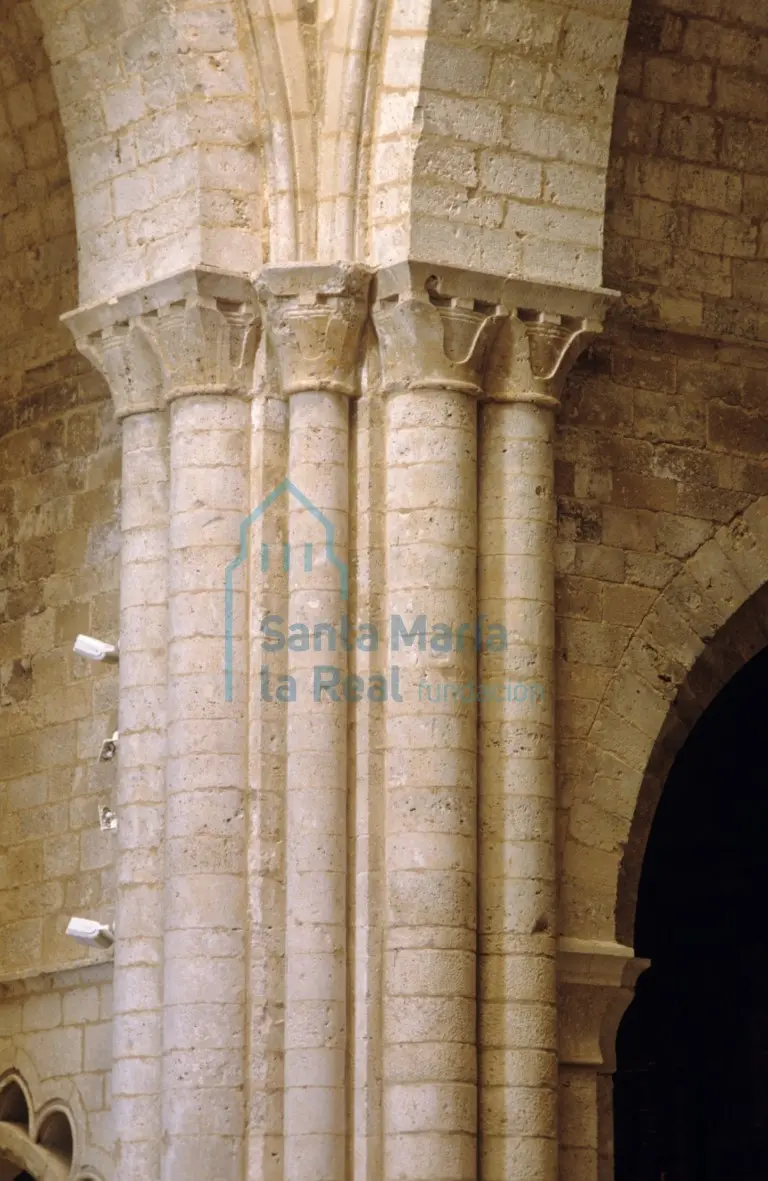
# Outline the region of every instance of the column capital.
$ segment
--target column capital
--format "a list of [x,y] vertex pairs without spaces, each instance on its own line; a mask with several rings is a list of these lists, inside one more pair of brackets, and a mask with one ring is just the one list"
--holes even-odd
[[315,263],[297,263],[285,266],[266,266],[255,279],[255,290],[264,311],[265,326],[276,355],[283,392],[288,395],[304,392],[327,392],[353,396],[358,393],[358,357],[361,336],[367,313],[371,271],[365,266],[348,263],[325,264]]
[[380,348],[383,391],[445,389],[480,397],[483,391],[484,372],[490,346],[507,313],[502,306],[503,278],[448,266],[410,260],[380,269],[376,278],[373,317]]
[[603,329],[604,318],[610,306],[618,297],[618,293],[607,289],[581,289],[508,278],[505,282],[502,298],[510,316],[498,340],[489,368],[486,395],[489,400],[504,402],[528,401],[556,409],[569,371],[582,351]]
[[179,397],[209,393],[249,396],[260,324],[258,310],[249,279],[199,266],[100,303],[89,304],[61,317],[71,330],[79,350],[102,372],[110,387],[118,417],[154,410]]
[[635,957],[632,948],[608,941],[562,937],[558,942],[557,961],[560,1025],[560,1062],[567,1065],[593,1066],[597,1071],[611,1073],[615,1068],[615,1044],[619,1023],[633,997],[636,980],[651,965],[649,960]]

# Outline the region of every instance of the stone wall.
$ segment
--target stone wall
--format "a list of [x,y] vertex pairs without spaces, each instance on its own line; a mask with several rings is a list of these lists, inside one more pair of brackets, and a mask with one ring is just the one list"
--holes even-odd
[[112,1144],[109,1112],[111,1089],[111,965],[101,965],[0,985],[0,1086],[11,1077],[18,1079],[27,1100],[29,1111],[28,1135],[35,1142],[47,1113],[54,1109],[63,1110],[74,1126],[74,1158],[77,1175],[90,1178],[98,1172],[105,1176]]
[[[0,974],[19,973],[83,959],[83,949],[63,935],[68,913],[107,914],[113,835],[99,829],[97,805],[112,803],[113,766],[97,762],[101,744],[116,726],[116,680],[114,674],[73,655],[72,644],[77,632],[113,636],[117,626],[117,555],[119,539],[115,521],[119,468],[112,409],[92,375],[79,373],[75,358],[65,358],[26,375],[17,411],[19,426],[0,438],[0,490],[8,539],[3,564],[2,664],[0,668],[0,740],[4,785],[0,839],[2,874],[0,878]],[[58,400],[69,401],[72,408],[58,414],[44,411]]]
[[440,257],[450,239],[458,240],[465,264],[496,271],[500,264],[517,274],[598,286],[601,273],[602,218],[612,107],[626,20],[625,5],[527,3],[521,4],[483,0],[478,4],[433,6],[420,95],[423,121],[414,180],[412,250],[417,257]]
[[[721,20],[707,0],[677,0],[659,5],[640,0],[633,7],[614,124],[606,234],[606,283],[624,294],[605,335],[571,376],[560,417],[557,450],[559,485],[559,698],[558,717],[564,928],[570,932],[613,934],[613,902],[619,861],[646,761],[672,701],[702,645],[696,629],[724,621],[707,600],[723,556],[711,539],[768,489],[768,418],[764,412],[768,289],[762,286],[768,240],[768,62],[765,17],[746,4],[731,4]],[[642,625],[667,652],[656,672],[648,672],[619,695],[618,717],[606,709],[627,663],[630,642]],[[676,607],[665,607],[664,629],[657,619],[659,595],[665,591]],[[683,582],[684,563],[693,557],[700,578]]]
[[66,330],[58,323],[58,315],[77,299],[75,220],[65,144],[51,72],[43,45],[40,24],[30,3],[3,0],[0,9],[3,37],[0,65],[0,287],[4,309],[0,322],[0,378],[3,396],[0,400],[0,434],[5,434],[14,424],[14,411],[8,403],[21,396],[23,373],[71,350]]
[[[72,656],[77,631],[117,636],[119,434],[103,382],[73,353],[58,314],[93,299],[87,348],[113,380],[126,457],[121,759],[121,898],[114,975],[114,1118],[121,1181],[172,1173],[237,1175],[247,1127],[249,1168],[341,1177],[349,1167],[371,1178],[476,1171],[478,1111],[483,1176],[550,1172],[515,1153],[555,1151],[554,1084],[559,1043],[567,1176],[591,1176],[604,993],[629,999],[631,953],[614,945],[617,880],[650,755],[698,656],[768,572],[768,427],[762,409],[768,328],[762,285],[768,261],[768,25],[742,0],[636,0],[607,159],[625,0],[561,5],[492,0],[324,7],[315,33],[311,5],[255,16],[249,5],[41,0],[78,205],[77,249],[63,138],[33,9],[23,2],[0,10],[12,42],[0,65],[6,123],[0,276],[6,305],[0,365],[0,652],[0,1065],[69,1104],[81,1142],[108,1153],[109,965],[81,968],[86,953],[62,934],[72,912],[111,919],[113,836],[98,829],[97,805],[111,801],[113,768],[96,763],[100,743],[116,727],[116,674]],[[331,450],[344,438],[330,509],[347,519],[350,477],[360,609],[375,610],[400,586],[434,608],[443,594],[427,569],[431,542],[463,534],[453,613],[475,610],[474,404],[455,372],[475,362],[442,323],[477,324],[493,313],[468,276],[429,277],[445,264],[595,286],[601,275],[603,173],[610,164],[604,280],[624,293],[604,335],[573,373],[563,400],[556,445],[559,519],[558,743],[562,946],[555,948],[551,726],[506,733],[499,762],[468,711],[454,740],[431,743],[448,840],[440,848],[414,805],[402,822],[391,799],[424,788],[423,710],[356,713],[350,834],[340,785],[345,710],[318,736],[311,710],[293,730],[237,688],[235,717],[210,693],[223,645],[220,574],[247,508],[283,474],[317,468],[313,495],[325,495]],[[534,662],[551,667],[550,420],[571,319],[591,335],[593,316],[573,313],[574,294],[529,284],[515,305],[518,334],[564,345],[552,373],[531,363],[501,391],[500,420],[523,403],[519,432],[480,432],[481,475],[493,474],[512,521],[545,524],[509,532],[509,565],[480,562],[486,602],[500,589],[511,614],[530,621]],[[246,481],[247,400],[253,359],[236,336],[251,314],[250,273],[263,258],[310,259],[317,239],[328,256],[380,260],[415,253],[429,263],[415,287],[376,275],[379,341],[397,306],[396,348],[408,343],[400,401],[380,397],[373,357],[347,448],[345,403],[360,376],[349,348],[350,383],[337,388],[346,336],[324,322],[339,295],[325,277],[286,288],[311,376],[253,404],[251,501]],[[483,896],[497,861],[498,983],[476,970],[475,795],[468,795],[468,832],[450,829],[455,792],[474,789],[478,764],[487,825],[477,861]],[[395,514],[414,509],[396,459],[424,468],[432,443],[445,462],[439,476],[453,500],[411,548],[393,545]],[[463,932],[465,983],[430,962],[432,930],[406,948],[426,953],[411,982],[396,968],[398,931],[434,899],[430,923]],[[319,897],[334,941],[332,968],[307,967],[293,932],[310,927]],[[319,234],[311,153],[320,127],[339,152],[339,192],[325,169],[327,218]],[[319,89],[364,73],[335,125]],[[184,300],[167,274],[205,262],[230,289],[212,311],[209,271],[187,272]],[[210,426],[231,428],[235,470],[209,448]],[[320,46],[333,42],[334,69],[308,86]],[[497,765],[505,822],[497,824],[487,785]],[[308,755],[325,803],[302,799]],[[430,438],[395,416],[413,398]],[[327,442],[328,389],[344,429]],[[443,415],[452,400],[465,419],[463,442]],[[231,970],[229,992],[210,994],[209,975]],[[283,329],[271,342],[266,385],[286,338]],[[239,677],[248,666],[243,627],[236,630]],[[518,1001],[542,1017],[520,1032]],[[328,1169],[307,1139],[323,1134]],[[479,354],[471,398],[484,395]],[[450,1141],[461,1126],[466,1168]],[[412,872],[421,895],[397,892]],[[326,1055],[331,1011],[339,1043]]]
[[117,626],[117,585],[119,456],[113,412],[105,385],[75,351],[58,317],[76,301],[76,240],[65,150],[39,27],[30,5],[4,3],[0,16],[8,38],[2,68],[4,120],[0,282],[4,295],[0,332],[0,761],[4,785],[0,806],[0,978],[82,960],[85,951],[62,934],[67,915],[81,911],[108,915],[112,835],[99,830],[97,804],[111,802],[111,767],[96,762],[102,740],[116,727],[116,681],[113,673],[73,656],[72,643],[78,631],[113,636]]

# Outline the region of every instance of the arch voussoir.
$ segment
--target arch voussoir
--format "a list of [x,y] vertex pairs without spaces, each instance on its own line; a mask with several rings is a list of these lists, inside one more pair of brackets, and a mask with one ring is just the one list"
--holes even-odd
[[768,558],[768,538],[763,538],[752,529],[752,518],[742,515],[728,525],[719,530],[715,536],[715,540],[728,559],[749,593],[754,593],[763,584]]
[[717,601],[687,567],[683,568],[669,584],[666,597],[668,602],[690,629],[705,644],[711,640],[726,621],[729,614],[722,603]]
[[661,594],[646,618],[648,634],[658,643],[663,653],[686,671],[691,668],[700,655],[707,641],[701,635],[698,629],[691,626],[672,604],[666,594]]
[[742,580],[737,570],[720,544],[716,537],[703,544],[696,553],[689,558],[687,566],[693,576],[721,608],[724,620],[729,618],[749,597],[749,590]]
[[665,718],[669,708],[667,700],[659,690],[633,671],[629,665],[629,661],[625,658],[610,685],[607,694],[607,700],[614,712],[627,720],[642,734],[652,737],[657,733]]
[[596,771],[590,783],[585,789],[583,798],[615,816],[621,817],[626,824],[631,819],[643,776],[642,770],[629,766],[611,753],[593,748],[596,757],[595,761]]
[[[768,603],[768,497],[764,497],[704,541],[664,586],[629,641],[619,665],[607,685],[585,744],[590,751],[573,782],[570,820],[565,840],[562,920],[564,933],[631,940],[636,892],[646,844],[656,807],[671,766],[694,725],[730,678],[767,644],[766,607]],[[598,897],[605,871],[578,852],[586,847],[615,858],[617,872],[609,897]]]

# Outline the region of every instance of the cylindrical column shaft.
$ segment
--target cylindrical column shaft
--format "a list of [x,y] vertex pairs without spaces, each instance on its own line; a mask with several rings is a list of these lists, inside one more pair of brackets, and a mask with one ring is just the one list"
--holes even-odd
[[[250,284],[239,275],[197,266],[66,317],[80,348],[105,374],[125,427],[121,649],[119,876],[115,1021],[117,1171],[121,1181],[171,1181],[204,1174],[222,1181],[243,1181],[245,1071],[245,808],[247,733],[246,555],[240,553],[241,527],[248,512],[249,399],[259,325]],[[165,426],[171,406],[167,461]]]
[[[171,403],[170,606],[165,931],[164,1181],[205,1174],[220,1181],[241,1181],[243,1169],[244,1102],[245,964],[244,794],[246,789],[246,705],[247,699],[246,586],[233,577],[229,609],[225,609],[226,569],[238,555],[241,524],[248,512],[248,402],[238,397],[211,393],[179,397]],[[229,646],[231,699],[222,691]]]
[[386,775],[383,1024],[383,1181],[475,1181],[477,1175],[476,859],[477,855],[477,410],[488,347],[503,317],[498,301],[501,281],[484,282],[471,272],[413,262],[379,271],[374,312],[387,412],[386,569],[388,627],[392,666],[385,710]]
[[278,489],[288,498],[288,568],[287,673],[281,680],[288,717],[286,738],[285,937],[284,1181],[344,1181],[347,1173],[347,735],[350,692],[347,674],[349,591],[349,397],[356,393],[358,346],[365,315],[370,275],[365,269],[347,264],[267,267],[258,285],[270,341],[279,367],[283,394],[289,398],[288,480]]
[[348,539],[348,400],[343,394],[302,392],[290,398],[289,480],[311,506],[289,495],[289,618],[291,627],[306,627],[307,645],[288,650],[288,673],[295,680],[296,700],[288,703],[287,755],[286,878],[285,1149],[285,1181],[343,1181],[345,1169],[346,906],[347,699],[345,685],[347,658],[342,637],[342,620],[348,608],[342,596],[340,564],[346,566]]
[[[355,770],[350,779],[349,829],[355,833],[349,847],[350,972],[353,976],[350,991],[350,1053],[349,1057],[351,1174],[355,1181],[382,1181],[382,979],[383,971],[382,916],[385,815],[384,764],[384,702],[366,697],[355,706],[350,726],[350,764]],[[369,393],[351,406],[350,465],[353,473],[355,513],[350,515],[350,547],[354,554],[356,577],[352,586],[351,617],[362,623],[374,623],[380,628],[380,643],[356,648],[350,653],[350,667],[369,684],[389,671],[390,660],[384,636],[386,585],[382,576],[386,512],[385,433],[385,402],[375,393]]]
[[[469,1181],[476,1176],[476,1024],[475,1001],[476,879],[476,727],[475,678],[476,398],[444,388],[425,391],[390,393],[387,402],[387,605],[392,665],[386,723],[386,922],[383,1013],[384,1035],[384,1175],[387,1181]],[[417,629],[415,643],[403,638]]]
[[165,412],[153,411],[126,416],[122,424],[122,531],[120,605],[120,680],[118,792],[116,935],[114,970],[112,1104],[115,1138],[114,1154],[120,1181],[159,1181],[162,1137],[163,870],[163,837],[165,794],[165,705],[167,672],[168,516],[167,417]]
[[[286,704],[264,689],[260,670],[266,665],[271,675],[287,675],[287,651],[268,655],[264,649],[263,622],[269,614],[287,618],[287,574],[281,561],[275,561],[287,537],[288,497],[282,497],[250,522],[248,533],[250,590],[248,598],[250,661],[248,847],[249,944],[247,1062],[249,1075],[245,1177],[263,1181],[284,1181],[283,1118],[285,959],[285,814],[286,792]],[[260,372],[254,387],[251,428],[251,515],[286,478],[288,443],[288,403],[277,387],[276,373],[266,363],[265,349],[256,360]],[[263,555],[272,556],[264,570]]]
[[479,513],[479,595],[481,616],[507,629],[508,642],[497,651],[486,647],[481,656],[479,817],[481,849],[479,927],[481,1177],[486,1181],[551,1181],[557,1174],[557,1066],[555,805],[553,692],[555,510],[552,449],[553,409],[523,401],[482,407]]

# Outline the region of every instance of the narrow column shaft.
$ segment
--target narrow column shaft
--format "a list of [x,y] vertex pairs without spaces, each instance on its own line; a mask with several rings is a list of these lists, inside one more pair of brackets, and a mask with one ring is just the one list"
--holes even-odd
[[602,1077],[591,1064],[580,1067],[562,1063],[560,1067],[559,1144],[559,1178],[563,1181],[599,1181],[599,1139],[600,1125],[598,1099]]
[[165,792],[165,707],[167,668],[167,538],[168,516],[167,422],[165,412],[154,411],[127,416],[123,421],[120,665],[117,862],[116,934],[114,977],[112,1101],[116,1152],[120,1181],[159,1181],[161,1150],[163,951],[163,835]]
[[556,1176],[557,1142],[556,898],[553,691],[555,509],[552,448],[553,409],[519,402],[487,405],[482,409],[481,434],[479,595],[481,616],[506,628],[509,642],[497,652],[487,647],[481,654],[480,755],[480,995],[481,1175],[485,1181],[551,1181]]
[[304,392],[290,397],[289,480],[334,529],[330,543],[306,506],[292,496],[289,503],[289,616],[291,625],[304,624],[311,639],[307,649],[288,650],[288,671],[296,683],[296,701],[288,703],[286,866],[287,883],[285,1057],[285,1173],[287,1181],[342,1181],[344,1176],[345,1136],[347,703],[344,686],[348,658],[342,642],[342,618],[348,607],[341,594],[339,569],[331,559],[347,564],[348,526],[348,401],[342,394]]
[[285,858],[285,954],[284,1181],[344,1181],[346,1174],[347,1050],[347,737],[348,715],[347,655],[349,494],[349,397],[356,393],[358,346],[366,309],[370,273],[358,266],[299,264],[265,269],[258,285],[270,341],[277,359],[283,394],[289,397],[288,519],[289,591],[287,674],[287,768]]
[[476,599],[477,477],[477,410],[487,349],[502,318],[498,302],[502,282],[447,268],[407,262],[378,273],[374,315],[387,405],[386,578],[391,671],[385,726],[386,776],[383,1025],[383,1128],[385,1181],[473,1181],[477,1176],[476,947],[477,694]]
[[[384,703],[367,695],[355,707],[349,736],[351,760],[349,826],[354,832],[354,844],[350,841],[350,970],[354,976],[350,993],[351,1052],[349,1056],[350,1100],[351,1177],[356,1181],[382,1181],[382,977],[383,971],[382,918],[385,815],[384,766]],[[384,630],[386,589],[383,570],[386,505],[385,435],[385,402],[375,393],[368,393],[351,407],[351,467],[353,471],[355,511],[350,520],[350,544],[355,560],[356,576],[352,588],[351,616],[357,621],[377,624],[381,630],[379,644],[354,648],[350,655],[350,667],[369,685],[389,671],[390,659]]]
[[[251,522],[248,533],[250,589],[248,599],[250,660],[249,696],[248,887],[249,904],[247,1064],[249,1075],[245,1177],[260,1181],[283,1181],[283,1117],[285,958],[285,834],[287,706],[264,689],[260,670],[267,664],[270,674],[287,674],[287,653],[285,649],[266,658],[262,623],[269,614],[287,618],[287,573],[282,562],[275,560],[287,536],[288,497],[283,497]],[[259,371],[254,387],[251,429],[251,514],[286,479],[288,452],[288,403],[277,387],[276,373],[266,363],[266,349],[256,358]],[[264,569],[264,553],[273,557]]]
[[[163,1181],[204,1173],[221,1181],[241,1181],[244,1125],[245,911],[244,849],[244,793],[246,789],[246,689],[245,586],[235,582],[229,611],[225,610],[225,571],[238,551],[241,524],[248,511],[248,403],[237,397],[210,394],[179,397],[171,403],[170,616],[168,719],[168,791],[166,833],[164,1092],[165,1155]],[[231,633],[231,701],[223,693],[226,630]]]
[[[468,1181],[475,1176],[476,1091],[475,1028],[476,723],[474,635],[455,640],[461,625],[475,623],[476,405],[474,397],[445,390],[390,394],[387,405],[387,585],[393,666],[400,667],[400,701],[393,677],[387,709],[386,920],[384,1000],[384,1177],[400,1181]],[[450,651],[433,651],[430,636],[435,625],[445,625],[454,636]],[[421,616],[427,642],[407,647],[397,638]]]

